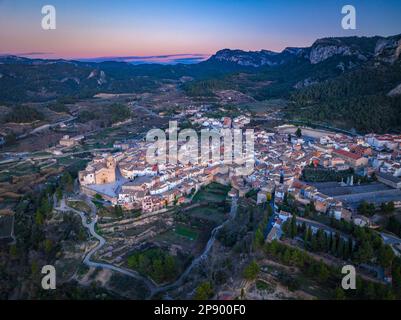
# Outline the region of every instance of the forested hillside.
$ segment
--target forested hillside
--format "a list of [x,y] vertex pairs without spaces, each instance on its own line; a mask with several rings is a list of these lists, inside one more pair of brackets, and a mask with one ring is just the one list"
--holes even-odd
[[294,118],[308,121],[323,122],[342,127],[353,128],[361,132],[388,132],[401,130],[401,95],[388,96],[390,92],[401,83],[401,63],[391,65],[370,66],[306,88],[294,92],[291,96],[291,103],[287,111]]

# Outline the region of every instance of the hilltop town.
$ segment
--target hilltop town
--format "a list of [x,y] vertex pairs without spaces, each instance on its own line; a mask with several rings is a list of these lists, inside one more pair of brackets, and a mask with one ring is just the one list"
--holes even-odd
[[[170,228],[177,229],[174,215],[178,211],[190,216],[190,209],[199,205],[196,200],[199,195],[220,185],[226,188],[227,201],[248,205],[248,215],[257,208],[263,211],[267,208],[268,216],[259,220],[259,229],[266,244],[278,241],[313,252],[325,252],[325,248],[317,249],[307,243],[317,238],[321,241],[340,250],[341,254],[334,253],[337,264],[347,260],[353,255],[361,254],[357,244],[361,239],[355,238],[354,230],[372,230],[372,237],[377,236],[383,247],[374,250],[390,250],[390,257],[401,256],[401,240],[397,235],[396,227],[389,225],[389,219],[401,206],[401,136],[388,134],[354,135],[291,125],[280,125],[271,130],[265,130],[252,123],[248,114],[231,117],[216,118],[205,116],[203,107],[192,106],[175,117],[185,118],[193,128],[215,130],[254,129],[254,166],[250,175],[239,175],[236,170],[240,165],[226,162],[223,156],[225,147],[221,148],[221,158],[217,161],[202,161],[201,156],[196,164],[149,164],[145,155],[151,143],[138,138],[114,142],[114,153],[96,152],[93,158],[78,175],[80,194],[126,213],[120,221],[113,219],[108,222],[102,218],[97,222],[110,245],[109,249],[99,251],[101,259],[123,266],[127,249],[121,251],[119,246],[140,246],[145,243],[160,246],[168,246],[170,252],[195,249],[184,248],[182,243],[171,245],[166,242],[154,241]],[[367,262],[372,258],[366,258],[358,264],[363,277],[384,284],[392,284],[392,272],[388,262]],[[192,224],[188,224],[184,232],[191,241],[197,237]],[[142,230],[124,239],[132,227]],[[126,215],[130,212],[137,212],[132,219]],[[296,224],[295,231],[288,226]]]
[[[282,53],[221,50],[205,62],[187,66],[133,65],[121,62],[79,62],[30,59],[12,56],[0,57],[2,85],[6,85],[0,107],[0,288],[0,298],[56,299],[69,297],[106,299],[401,299],[401,142],[399,118],[399,36],[365,38],[330,38],[318,40],[310,48],[287,48]],[[59,290],[43,293],[40,270],[43,265],[55,265]],[[357,273],[357,290],[345,291],[341,282],[343,266],[354,266]],[[149,152],[159,140],[147,136],[154,130],[166,138],[167,142],[152,155],[157,161],[149,161]],[[7,87],[10,80],[22,88]]]
[[[89,196],[99,195],[114,205],[120,205],[127,209],[139,209],[145,212],[155,212],[167,206],[183,202],[186,196],[196,192],[209,183],[215,182],[233,187],[230,194],[244,197],[248,192],[257,190],[257,204],[266,202],[269,195],[275,194],[275,201],[281,203],[286,194],[291,194],[303,205],[313,202],[318,212],[334,216],[338,220],[344,219],[359,224],[375,224],[367,218],[363,219],[357,214],[358,205],[365,200],[378,207],[383,203],[393,202],[396,209],[401,205],[401,178],[400,152],[401,135],[378,135],[352,136],[307,128],[303,131],[291,125],[283,125],[276,128],[275,132],[255,130],[255,165],[252,174],[245,176],[235,175],[235,165],[225,164],[223,158],[217,162],[208,161],[194,165],[169,164],[159,165],[148,164],[146,160],[146,151],[152,143],[135,140],[128,140],[113,144],[117,152],[112,154],[106,153],[97,154],[84,170],[79,172],[79,180],[81,191]],[[243,128],[251,122],[246,116],[241,116],[233,120],[227,117],[216,119],[202,117],[202,112],[197,112],[189,118],[192,123],[213,130],[224,128]]]
[[[147,318],[169,316],[187,318],[215,315],[248,318],[262,315],[249,300],[401,300],[401,1],[366,1],[346,5],[335,1],[233,1],[87,1],[44,4],[0,1],[0,300],[132,300],[152,300],[151,304],[140,304]],[[90,314],[121,311],[104,304],[85,308]],[[295,308],[273,308],[281,318],[287,310],[303,313],[298,304]],[[272,315],[271,302],[258,303],[267,317]],[[336,310],[344,315],[343,303]]]
[[[336,279],[341,275],[337,268],[350,263],[357,265],[358,274],[366,283],[358,294],[364,298],[371,282],[379,295],[387,295],[398,281],[399,270],[396,262],[401,253],[401,229],[399,219],[401,204],[401,136],[394,134],[372,134],[360,135],[350,132],[290,124],[283,119],[279,109],[273,107],[261,112],[232,106],[246,98],[233,91],[220,92],[224,107],[216,108],[213,104],[189,103],[173,112],[145,110],[135,103],[128,103],[139,119],[120,121],[110,129],[99,128],[86,134],[75,121],[58,124],[59,142],[41,151],[23,154],[7,154],[3,164],[10,171],[23,165],[36,172],[30,181],[26,175],[3,184],[5,198],[13,191],[38,190],[41,199],[34,215],[34,228],[56,228],[35,246],[52,248],[42,257],[38,256],[32,261],[41,261],[50,255],[62,270],[60,282],[66,285],[73,279],[84,286],[92,282],[101,283],[99,290],[109,290],[133,298],[153,298],[157,297],[192,298],[203,295],[202,290],[209,288],[208,298],[233,299],[243,296],[249,299],[338,298],[343,294]],[[173,120],[178,124],[178,131],[187,129],[210,132],[253,130],[253,153],[246,155],[246,140],[243,136],[244,157],[236,162],[232,146],[219,145],[216,151],[220,157],[206,159],[197,151],[196,161],[186,164],[181,162],[149,163],[146,153],[154,143],[146,140],[147,128],[154,128],[156,122],[169,138],[169,126]],[[23,225],[11,209],[3,209],[1,216],[1,239],[14,247],[16,234]],[[317,268],[328,275],[315,280],[313,273],[302,281],[309,268]],[[63,232],[74,226],[73,239],[68,240]],[[252,165],[246,175],[241,170],[249,160]],[[186,150],[185,142],[177,142],[177,150]],[[285,258],[280,252],[304,258]],[[292,276],[287,269],[295,266],[297,270]],[[132,281],[130,290],[122,283]],[[65,220],[70,215],[80,220]],[[34,187],[43,181],[45,187]],[[79,272],[72,266],[80,266]]]

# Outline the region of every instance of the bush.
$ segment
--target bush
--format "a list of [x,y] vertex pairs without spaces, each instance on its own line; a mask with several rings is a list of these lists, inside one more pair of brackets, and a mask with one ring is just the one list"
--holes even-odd
[[260,268],[256,261],[252,261],[244,270],[243,274],[244,278],[248,280],[255,280],[260,270]]
[[141,252],[137,252],[132,255],[128,258],[128,266],[139,271],[140,273],[149,275],[153,279],[157,282],[160,283],[172,280],[176,277],[178,270],[177,264],[175,258],[167,253],[163,251],[159,248],[154,248]]
[[204,282],[200,284],[196,290],[195,297],[196,300],[206,300],[212,298],[214,294],[213,288],[211,283],[209,282]]

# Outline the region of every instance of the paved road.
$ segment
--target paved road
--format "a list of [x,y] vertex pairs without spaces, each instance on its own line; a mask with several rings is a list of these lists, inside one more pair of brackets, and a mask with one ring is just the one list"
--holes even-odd
[[393,235],[386,233],[381,232],[380,234],[383,239],[384,243],[387,244],[392,245],[401,244],[401,239],[394,235]]
[[17,137],[17,139],[22,139],[30,135],[32,135],[48,129],[51,128],[57,127],[59,125],[63,123],[67,123],[73,121],[77,119],[77,117],[71,117],[69,118],[64,120],[49,124],[46,124],[36,128],[25,134],[23,134]]
[[149,290],[151,295],[153,295],[157,287],[157,286],[154,282],[134,271],[128,270],[124,268],[105,263],[91,261],[92,256],[106,244],[106,241],[103,237],[96,233],[95,228],[98,218],[96,214],[96,206],[87,198],[82,199],[91,207],[91,214],[92,218],[90,223],[88,223],[86,215],[82,212],[68,206],[65,201],[65,197],[61,201],[60,206],[54,209],[65,212],[70,211],[76,213],[80,215],[82,221],[82,225],[89,231],[91,235],[99,241],[98,245],[87,253],[83,261],[87,266],[95,268],[101,268],[115,271],[131,277],[143,282]]
[[[297,222],[300,223],[305,222],[306,225],[309,226],[317,228],[322,229],[328,232],[341,234],[339,235],[344,238],[350,238],[350,235],[348,235],[336,229],[330,227],[326,225],[315,221],[300,217],[297,217]],[[390,245],[394,245],[401,244],[401,239],[397,236],[382,232],[378,232],[379,234],[382,238],[384,243]]]
[[332,234],[339,234],[342,239],[347,240],[352,236],[345,234],[345,233],[319,222],[301,217],[297,216],[297,224],[301,224],[305,223],[306,226],[309,227],[322,230]]
[[96,262],[91,260],[92,256],[106,244],[106,240],[95,231],[95,226],[98,219],[96,207],[89,198],[85,196],[81,196],[79,200],[85,201],[91,208],[91,220],[88,224],[86,214],[68,206],[64,197],[60,202],[60,206],[55,208],[56,210],[64,212],[70,211],[79,214],[81,218],[83,226],[89,231],[91,235],[99,241],[98,245],[87,253],[83,261],[87,266],[97,268],[102,268],[115,271],[131,277],[143,282],[150,292],[149,298],[152,298],[156,294],[171,289],[180,285],[196,265],[206,258],[215,241],[218,231],[226,225],[230,221],[235,218],[237,211],[237,198],[233,198],[232,201],[230,213],[230,218],[220,225],[213,229],[211,236],[202,254],[193,260],[191,264],[181,275],[175,282],[164,286],[158,287],[156,283],[134,271],[106,263]]

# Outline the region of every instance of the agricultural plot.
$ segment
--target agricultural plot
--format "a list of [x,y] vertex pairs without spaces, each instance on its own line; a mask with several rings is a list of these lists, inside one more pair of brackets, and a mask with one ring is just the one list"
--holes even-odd
[[225,201],[227,197],[228,191],[231,189],[227,186],[224,186],[217,183],[211,183],[211,184],[207,186],[196,194],[193,200],[195,202],[213,202],[213,203]]
[[189,228],[185,226],[179,225],[177,226],[176,226],[174,230],[176,234],[191,241],[193,241],[197,239],[198,237],[198,232],[193,230],[192,228]]
[[87,214],[90,214],[91,210],[90,208],[85,202],[81,201],[68,201],[68,206],[75,209],[79,211],[81,211]]
[[202,220],[206,220],[216,225],[222,223],[225,219],[226,213],[227,213],[224,209],[224,207],[215,206],[211,207],[205,206],[200,206],[187,211],[187,213],[190,217]]

